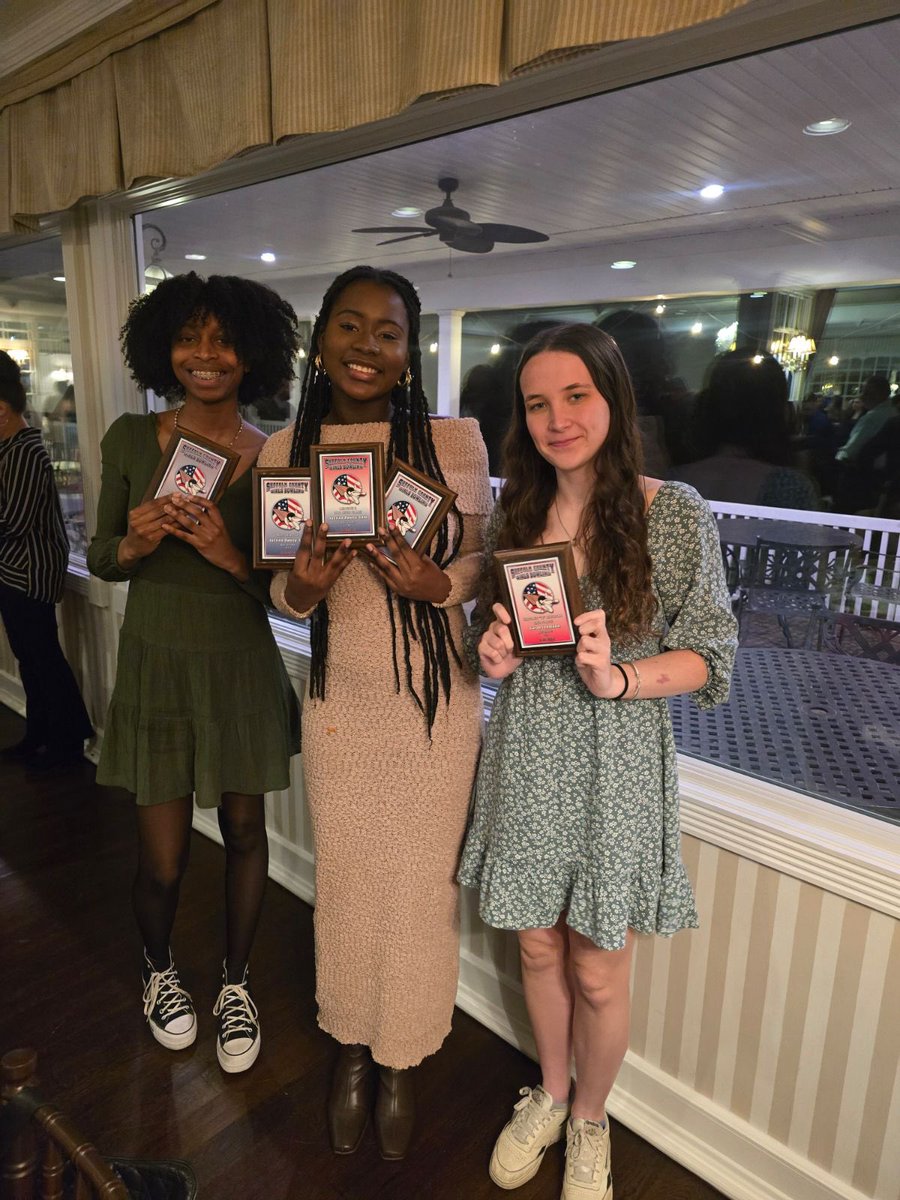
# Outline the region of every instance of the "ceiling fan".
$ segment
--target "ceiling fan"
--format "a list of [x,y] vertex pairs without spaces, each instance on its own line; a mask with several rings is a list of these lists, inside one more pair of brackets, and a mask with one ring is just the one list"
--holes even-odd
[[491,251],[497,242],[514,243],[535,243],[549,240],[549,235],[520,226],[508,224],[476,222],[470,219],[469,213],[453,204],[451,197],[460,184],[453,176],[438,179],[438,187],[445,193],[443,202],[424,213],[425,227],[394,226],[388,227],[369,227],[351,230],[356,233],[399,233],[403,236],[388,239],[376,245],[386,245],[409,240],[436,236],[451,249],[473,253],[486,253]]

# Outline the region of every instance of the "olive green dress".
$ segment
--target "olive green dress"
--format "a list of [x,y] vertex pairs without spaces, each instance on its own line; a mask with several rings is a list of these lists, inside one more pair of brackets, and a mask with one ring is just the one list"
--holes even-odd
[[[498,686],[477,776],[474,809],[462,857],[458,881],[479,890],[479,915],[492,927],[516,929],[551,927],[565,910],[567,924],[606,950],[623,948],[628,930],[666,935],[698,923],[691,887],[681,860],[676,749],[666,700],[651,698],[622,702],[594,697],[577,674],[573,656],[529,657]],[[709,678],[693,697],[702,709],[727,701],[737,641],[714,519],[706,502],[688,485],[668,481],[659,490],[648,512],[648,543],[660,626],[634,646],[612,645],[613,661],[640,660],[666,650],[691,649],[705,660]],[[587,575],[580,580],[586,608],[602,607],[602,597]],[[487,621],[478,613],[467,635],[468,650],[473,653]],[[486,570],[500,525],[499,505],[486,535]]]
[[[253,795],[289,786],[289,757],[299,751],[299,709],[270,628],[265,606],[269,574],[255,574],[243,585],[172,535],[129,571],[116,564],[117,547],[127,530],[128,512],[141,502],[161,456],[154,415],[127,415],[115,421],[102,441],[102,481],[96,532],[86,556],[90,572],[108,581],[131,581],[120,635],[115,688],[106,720],[97,782],[128,789],[142,805],[165,802],[194,792],[199,807],[217,807],[224,792]],[[234,545],[250,558],[252,533],[251,473],[247,470],[219,499],[220,512]]]

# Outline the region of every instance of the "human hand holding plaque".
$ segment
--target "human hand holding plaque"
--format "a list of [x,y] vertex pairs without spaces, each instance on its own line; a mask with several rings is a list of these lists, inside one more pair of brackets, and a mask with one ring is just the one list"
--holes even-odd
[[611,644],[606,625],[605,612],[601,609],[581,613],[573,619],[579,635],[575,655],[575,665],[581,679],[590,692],[598,698],[613,698],[619,695],[622,689],[620,672],[613,668],[611,660]]
[[213,565],[243,580],[249,577],[249,568],[245,557],[234,545],[216,504],[208,499],[191,499],[183,495],[171,494],[165,498],[166,532],[191,546],[204,558]]
[[165,498],[148,500],[129,511],[127,531],[119,544],[116,560],[121,568],[128,569],[154,552],[168,532],[164,527],[166,521],[165,506]]
[[500,680],[511,674],[524,660],[516,655],[513,639],[511,632],[512,616],[501,603],[495,603],[492,607],[495,617],[479,641],[478,652],[482,673],[488,678]]
[[357,553],[349,539],[345,539],[335,550],[326,556],[328,528],[327,524],[321,523],[313,534],[313,522],[309,519],[305,524],[303,534],[286,583],[285,596],[288,605],[298,612],[307,612],[323,599]]
[[397,525],[391,525],[387,528],[380,527],[378,532],[386,545],[380,547],[368,542],[366,546],[370,564],[392,591],[408,599],[441,604],[447,598],[452,587],[450,578],[433,560],[411,548]]

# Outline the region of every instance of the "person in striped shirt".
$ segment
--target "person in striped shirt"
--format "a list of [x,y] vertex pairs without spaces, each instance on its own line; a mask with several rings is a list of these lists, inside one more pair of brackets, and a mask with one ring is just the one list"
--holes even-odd
[[6,758],[23,759],[29,768],[40,770],[70,766],[83,760],[84,743],[94,732],[77,683],[59,643],[55,606],[63,597],[68,559],[68,543],[50,461],[39,432],[29,426],[25,418],[26,398],[18,366],[9,355],[0,350],[0,613],[12,651],[17,661],[26,700],[26,727],[24,739],[0,752]]

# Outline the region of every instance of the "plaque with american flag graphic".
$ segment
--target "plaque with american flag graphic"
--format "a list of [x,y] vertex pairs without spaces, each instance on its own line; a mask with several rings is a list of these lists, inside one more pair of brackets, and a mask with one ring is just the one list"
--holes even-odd
[[[424,553],[455,501],[457,494],[443,483],[432,478],[399,459],[394,459],[388,472],[385,494],[386,529],[398,531],[412,549]],[[390,559],[390,553],[384,548],[383,552]]]
[[544,545],[523,550],[495,551],[494,557],[500,579],[503,602],[512,616],[511,632],[517,656],[574,654],[579,635],[573,619],[584,611],[571,542]]
[[258,569],[290,567],[300,543],[306,522],[311,516],[310,489],[310,471],[306,468],[268,468],[253,467],[253,553],[254,567]]
[[174,494],[216,502],[229,483],[240,458],[239,454],[184,427],[177,427],[170,439],[144,496],[144,501]]
[[365,443],[312,445],[310,449],[310,495],[314,528],[323,522],[328,526],[326,545],[335,546],[348,539],[355,543],[381,541],[377,529],[385,525],[384,492],[384,446],[379,442]]

